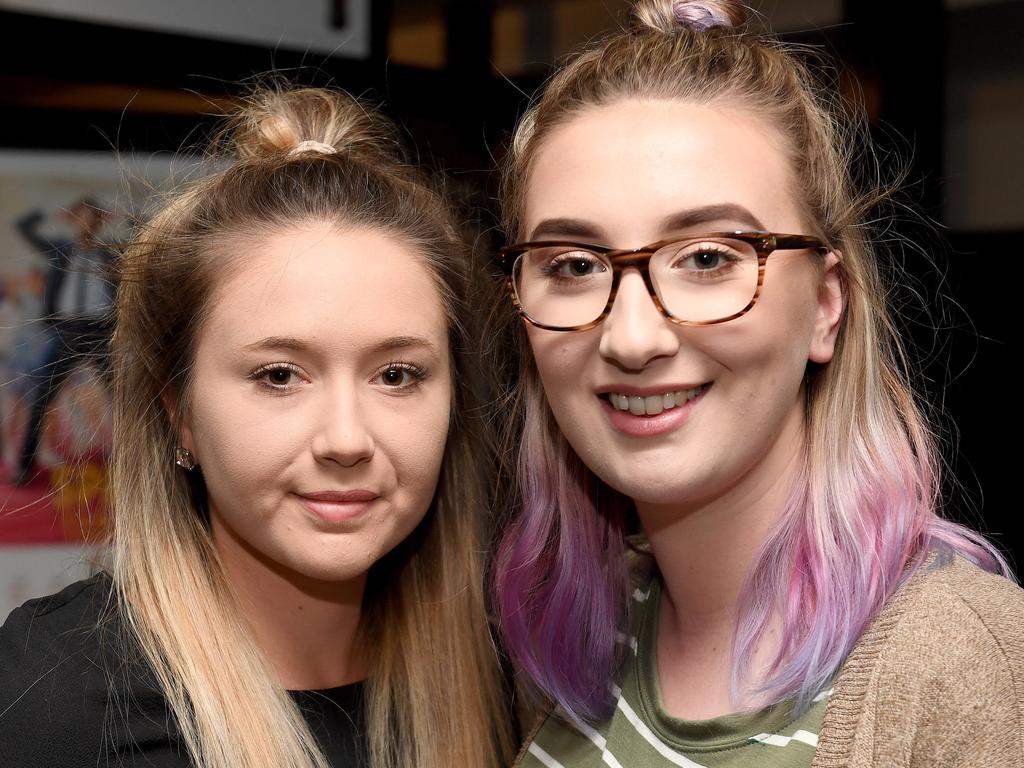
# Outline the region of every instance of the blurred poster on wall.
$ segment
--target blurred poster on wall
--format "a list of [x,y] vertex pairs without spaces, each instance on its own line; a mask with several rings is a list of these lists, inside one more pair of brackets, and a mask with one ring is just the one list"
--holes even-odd
[[105,500],[106,466],[111,440],[109,342],[112,329],[117,252],[155,191],[195,171],[196,163],[188,158],[120,156],[98,153],[4,151],[0,153],[0,618],[28,597],[49,593],[89,571],[88,561],[100,555],[109,522]]

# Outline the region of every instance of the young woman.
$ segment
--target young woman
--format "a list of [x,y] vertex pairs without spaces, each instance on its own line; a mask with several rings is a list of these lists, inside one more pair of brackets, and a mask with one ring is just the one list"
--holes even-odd
[[[517,128],[506,169],[503,205],[511,244],[500,254],[511,291],[506,327],[518,342],[521,372],[507,402],[518,452],[517,487],[495,565],[495,595],[502,635],[522,679],[550,708],[520,755],[522,766],[841,766],[1024,765],[1024,594],[1008,577],[1006,563],[983,538],[937,515],[940,462],[933,435],[916,401],[861,213],[866,202],[851,191],[849,131],[835,98],[818,86],[804,65],[778,43],[743,32],[744,12],[738,3],[640,0],[632,28],[582,51],[557,73]],[[644,538],[626,543],[634,510]]]
[[465,325],[465,253],[449,211],[420,175],[401,160],[389,125],[344,95],[320,89],[259,93],[231,122],[219,145],[228,159],[222,170],[183,189],[144,227],[122,255],[115,338],[115,445],[109,485],[115,523],[110,570],[14,611],[0,633],[0,765],[9,766],[141,764],[208,768],[504,765],[509,757],[505,709],[482,601],[479,524],[485,508],[476,475],[473,430],[462,419],[472,396]]

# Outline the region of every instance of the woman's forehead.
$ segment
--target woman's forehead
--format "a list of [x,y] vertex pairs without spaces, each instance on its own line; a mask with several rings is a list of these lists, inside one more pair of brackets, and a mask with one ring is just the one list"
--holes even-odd
[[[754,113],[724,105],[706,105],[670,100],[643,101],[630,100],[585,109],[549,132],[541,142],[531,168],[526,190],[524,220],[527,238],[543,219],[558,218],[590,220],[625,236],[642,238],[682,213],[711,206],[731,206],[747,210],[768,228],[782,230],[800,226],[799,206],[792,193],[792,172],[782,139],[772,126]],[[751,223],[728,220],[745,228]]]
[[377,344],[381,338],[427,337],[442,348],[446,345],[447,323],[440,291],[425,258],[388,234],[370,230],[338,230],[325,226],[314,225],[262,238],[248,244],[246,258],[221,278],[211,297],[211,312],[205,329],[238,341],[262,338],[335,339],[347,345]]

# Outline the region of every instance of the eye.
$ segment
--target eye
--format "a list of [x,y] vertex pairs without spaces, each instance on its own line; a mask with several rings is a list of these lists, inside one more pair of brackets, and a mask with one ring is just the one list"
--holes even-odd
[[697,241],[667,248],[667,254],[671,260],[673,268],[699,274],[704,273],[717,275],[748,262],[756,263],[756,254],[746,243],[729,241]]
[[698,271],[715,269],[724,265],[738,260],[741,256],[724,244],[702,243],[692,247],[688,248],[681,252],[680,263]]
[[301,384],[303,380],[298,367],[287,363],[274,363],[259,368],[249,375],[251,379],[270,389],[280,391],[289,390]]
[[567,279],[576,279],[598,274],[607,270],[606,265],[597,257],[586,251],[577,250],[557,255],[551,258],[544,267],[542,271],[546,276]]
[[427,373],[424,369],[410,363],[398,362],[393,362],[382,368],[375,378],[388,389],[397,390],[405,390],[414,388],[427,378]]
[[568,276],[579,277],[587,275],[597,271],[601,271],[599,262],[593,259],[585,257],[571,257],[558,261],[558,271],[562,274]]
[[711,249],[702,249],[688,256],[695,268],[700,269],[712,269],[718,266],[724,258],[723,252]]

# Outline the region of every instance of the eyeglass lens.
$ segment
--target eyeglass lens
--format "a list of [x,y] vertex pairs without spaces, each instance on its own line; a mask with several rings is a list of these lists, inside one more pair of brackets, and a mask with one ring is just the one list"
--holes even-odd
[[[656,292],[664,308],[680,321],[709,322],[732,316],[746,308],[756,293],[758,281],[758,256],[754,247],[745,241],[722,238],[704,238],[675,242],[664,246],[650,255],[649,272]],[[577,246],[547,246],[528,250],[519,256],[513,268],[514,287],[523,310],[536,322],[551,326],[568,327],[589,324],[602,315],[611,294],[614,273],[609,258]]]

